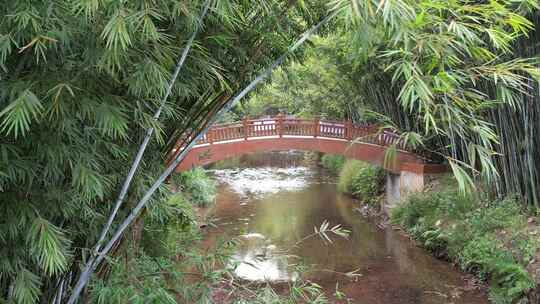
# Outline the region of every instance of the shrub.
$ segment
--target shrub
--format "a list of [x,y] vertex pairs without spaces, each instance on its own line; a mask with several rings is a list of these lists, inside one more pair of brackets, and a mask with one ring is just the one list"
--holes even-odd
[[216,193],[216,184],[206,173],[204,169],[198,167],[188,171],[186,171],[174,176],[173,182],[177,185],[191,203],[200,207],[204,207],[209,205],[214,202]]
[[163,211],[156,215],[154,210],[144,221],[144,227],[141,240],[141,246],[148,255],[154,257],[166,257],[171,255],[174,249],[178,244],[178,239],[186,239],[185,235],[192,232],[192,224],[195,220],[196,216],[193,207],[192,203],[186,200],[185,196],[180,192],[170,196],[168,200],[161,203]]
[[463,250],[458,257],[462,269],[471,271],[477,274],[481,279],[490,279],[491,283],[490,294],[491,299],[497,303],[512,303],[529,290],[535,286],[532,279],[523,266],[518,263],[507,249],[503,247],[500,243],[494,236],[488,234],[486,235],[477,235],[467,243]]
[[352,183],[352,194],[366,203],[375,203],[383,187],[384,176],[384,172],[381,168],[366,164],[358,172],[353,178]]
[[429,222],[432,226],[439,220],[443,219],[455,221],[464,218],[472,210],[475,205],[472,197],[458,193],[457,191],[446,191],[444,192],[416,193],[410,195],[405,203],[393,210],[392,221],[397,224],[409,229],[413,228],[419,220]]
[[340,155],[326,154],[322,156],[321,161],[321,165],[325,168],[332,172],[332,173],[337,174],[341,171],[343,167],[345,162],[345,158]]
[[338,185],[338,191],[344,193],[353,194],[353,182],[355,177],[365,165],[362,162],[354,160],[346,160],[339,174]]
[[513,198],[505,198],[507,199],[493,201],[487,204],[486,208],[481,208],[475,209],[471,216],[470,222],[474,227],[474,229],[480,232],[491,232],[499,229],[518,228],[520,227],[522,222],[524,224],[526,220],[522,213],[518,202]]
[[340,171],[338,183],[338,191],[350,194],[360,199],[366,203],[371,203],[375,202],[381,191],[384,177],[384,172],[382,169],[363,162],[355,160],[347,160]]

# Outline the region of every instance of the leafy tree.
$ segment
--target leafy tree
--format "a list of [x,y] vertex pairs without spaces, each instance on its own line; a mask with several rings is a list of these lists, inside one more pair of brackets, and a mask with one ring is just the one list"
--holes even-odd
[[346,42],[340,35],[332,35],[324,37],[318,37],[312,40],[312,46],[306,53],[302,60],[293,62],[283,68],[279,68],[274,72],[270,83],[251,96],[249,100],[244,103],[241,111],[250,116],[273,115],[280,113],[293,114],[302,117],[312,117],[317,115],[330,119],[341,120],[356,117],[366,105],[361,103],[360,96],[356,94],[355,84],[351,80],[351,70],[347,71],[341,68],[345,56]]

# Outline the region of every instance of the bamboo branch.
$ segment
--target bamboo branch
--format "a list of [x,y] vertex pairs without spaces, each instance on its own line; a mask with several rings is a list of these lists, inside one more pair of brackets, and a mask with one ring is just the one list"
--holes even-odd
[[[147,146],[155,130],[152,126],[146,132],[145,138],[140,146],[136,156],[128,173],[114,207],[113,211],[110,215],[107,222],[102,231],[99,239],[95,248],[95,252],[98,252],[115,218],[118,211],[122,205],[134,175],[140,164]],[[180,58],[176,66],[173,76],[170,81],[165,94],[162,99],[159,107],[153,115],[154,122],[158,120],[162,112],[167,100],[171,93],[175,82],[183,66],[197,34],[204,18],[207,13],[211,0],[207,0],[196,28],[186,45]]]

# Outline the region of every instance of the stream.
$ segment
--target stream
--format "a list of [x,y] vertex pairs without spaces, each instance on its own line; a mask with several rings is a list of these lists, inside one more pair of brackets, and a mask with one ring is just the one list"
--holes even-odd
[[[213,242],[220,238],[237,238],[240,242],[230,263],[238,263],[235,274],[244,280],[282,282],[296,279],[300,276],[295,265],[305,265],[306,269],[300,275],[321,285],[332,300],[336,287],[349,298],[348,302],[333,300],[337,303],[380,303],[389,304],[428,303],[488,303],[485,293],[468,282],[471,277],[461,272],[448,263],[437,259],[416,245],[401,232],[390,227],[380,229],[375,221],[361,215],[361,203],[337,192],[336,185],[337,178],[325,170],[306,161],[305,153],[292,151],[254,154],[228,160],[217,164],[210,168],[219,185],[216,204],[211,213],[215,226],[207,228],[206,241]],[[326,220],[331,226],[340,225],[351,232],[347,239],[329,233],[331,243],[316,236],[301,240],[315,231]]]

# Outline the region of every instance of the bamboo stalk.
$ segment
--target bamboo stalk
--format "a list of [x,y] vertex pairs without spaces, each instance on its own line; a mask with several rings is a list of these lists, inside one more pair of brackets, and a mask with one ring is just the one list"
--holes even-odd
[[[137,153],[124,182],[112,212],[109,216],[107,222],[101,231],[100,236],[94,249],[93,255],[87,263],[82,273],[86,273],[90,270],[90,266],[94,263],[96,254],[98,253],[113,223],[116,216],[124,201],[134,176],[142,160],[145,151],[154,133],[155,129],[151,126],[146,132],[145,137],[139,148]],[[159,108],[155,112],[153,117],[154,121],[158,120],[165,106],[167,100],[171,93],[175,83],[184,64],[188,54],[191,49],[197,34],[208,11],[211,1],[212,0],[207,0],[204,6],[203,11],[200,16],[195,30],[188,41],[177,63],[175,70],[167,88],[165,95],[162,97]],[[67,304],[74,303],[82,290],[83,286],[77,284]]]

